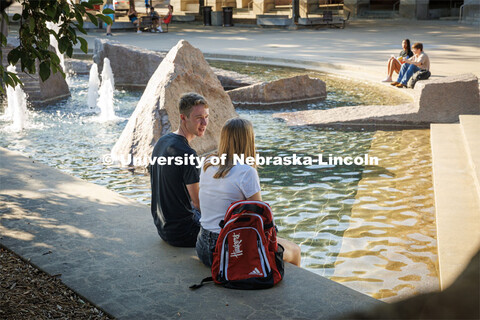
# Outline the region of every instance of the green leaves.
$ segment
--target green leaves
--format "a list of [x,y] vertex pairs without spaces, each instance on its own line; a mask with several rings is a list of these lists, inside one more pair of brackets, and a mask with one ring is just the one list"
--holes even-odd
[[81,45],[81,49],[84,53],[88,53],[88,45],[87,41],[83,38],[81,37],[76,38],[80,41]]
[[21,53],[19,49],[18,48],[14,48],[8,53],[7,57],[8,63],[12,65],[16,65],[16,64],[20,58]]
[[90,20],[94,25],[98,27],[98,22],[96,17],[92,14],[88,12],[86,12],[86,13]]
[[42,81],[46,81],[49,78],[50,74],[50,62],[46,61],[42,61],[44,62],[40,63],[40,68],[39,73],[42,80]]
[[[69,0],[15,0],[22,3],[22,14],[14,14],[11,20],[20,23],[19,33],[20,45],[10,51],[7,58],[9,64],[19,65],[19,69],[23,72],[35,73],[38,65],[39,77],[44,81],[48,79],[52,73],[59,71],[64,74],[60,67],[60,60],[56,52],[52,52],[49,48],[51,35],[57,40],[59,52],[69,57],[73,57],[74,45],[80,43],[80,48],[83,52],[88,53],[88,42],[82,37],[77,36],[78,31],[84,34],[88,34],[84,28],[85,14],[96,27],[99,20],[111,25],[113,20],[102,14],[92,14],[86,9],[94,9],[94,5],[102,5],[104,0],[91,0],[72,5]],[[0,84],[15,85],[21,82],[15,74],[7,72],[6,66],[0,65]],[[60,30],[56,31],[47,28],[46,22],[58,24]],[[7,38],[0,33],[0,43],[2,48],[7,45]],[[112,9],[104,9],[103,14],[114,14]],[[8,15],[2,13],[3,19],[9,24]],[[0,86],[2,93],[4,88]]]
[[111,25],[113,22],[111,18],[103,15],[101,14],[97,14],[96,17],[100,18],[102,21],[109,25]]

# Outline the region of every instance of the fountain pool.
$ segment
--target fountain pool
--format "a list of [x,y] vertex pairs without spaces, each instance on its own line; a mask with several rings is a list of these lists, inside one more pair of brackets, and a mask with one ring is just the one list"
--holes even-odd
[[[280,167],[276,166],[265,166],[259,169],[264,200],[270,203],[274,211],[280,235],[301,245],[303,267],[382,300],[391,301],[425,290],[438,289],[437,261],[429,137],[429,130],[382,131],[321,129],[304,127],[290,128],[280,121],[272,118],[272,110],[237,110],[240,115],[252,121],[255,129],[258,152],[264,156],[332,154],[339,156],[354,156],[362,154],[380,157],[379,166],[333,166],[321,165]],[[102,164],[102,155],[109,154],[141,96],[141,92],[115,90],[114,99],[115,113],[125,121],[98,123],[95,119],[98,115],[88,107],[88,77],[78,77],[71,80],[71,96],[68,100],[34,111],[23,132],[15,133],[7,131],[8,122],[0,120],[0,146],[22,152],[35,159],[73,175],[104,186],[147,205],[150,200],[149,178],[144,174]],[[322,78],[327,82],[328,95],[325,102],[310,105],[305,108],[329,108],[347,105],[403,103],[402,97],[383,92],[382,88],[344,80],[307,70],[217,62],[211,62],[213,66],[249,74],[264,80],[303,73]]]

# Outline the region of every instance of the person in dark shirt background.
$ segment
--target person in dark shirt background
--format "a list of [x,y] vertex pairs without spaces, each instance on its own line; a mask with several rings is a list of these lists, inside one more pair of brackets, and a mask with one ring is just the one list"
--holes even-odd
[[[150,168],[150,176],[152,193],[151,212],[160,237],[170,245],[182,247],[195,247],[197,236],[200,229],[199,193],[199,170],[195,164],[190,162],[179,164],[174,162],[161,165],[157,160]],[[152,160],[161,157],[180,157],[184,159],[198,156],[189,144],[195,137],[202,137],[208,124],[209,108],[204,97],[196,93],[187,93],[182,96],[179,103],[180,125],[177,131],[168,134],[160,138],[155,145],[152,155]]]

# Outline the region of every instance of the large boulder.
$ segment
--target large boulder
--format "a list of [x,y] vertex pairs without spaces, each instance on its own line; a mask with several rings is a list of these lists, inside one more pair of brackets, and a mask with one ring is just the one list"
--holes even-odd
[[233,102],[236,107],[250,107],[254,108],[263,107],[275,108],[292,106],[301,103],[310,103],[324,100],[326,97],[326,83],[319,79],[311,78],[307,75],[300,75],[292,77],[268,82],[259,83],[229,91],[228,93]]
[[119,87],[132,88],[144,88],[162,61],[166,54],[161,52],[157,52],[133,46],[117,43],[119,42],[96,38],[93,59],[98,66],[98,71],[100,75],[103,69],[103,62],[105,57],[109,58],[115,82],[115,85]]
[[70,59],[66,59],[65,62],[65,66],[69,73],[79,75],[88,75],[93,64],[94,63],[90,60]]
[[[151,77],[162,61],[167,53],[153,51],[133,46],[122,44],[115,41],[96,38],[93,59],[98,66],[99,74],[103,69],[103,63],[105,56],[110,60],[112,69],[115,79],[115,85],[119,87],[134,88],[144,88],[147,84]],[[258,81],[246,75],[243,75],[236,72],[216,68],[212,68],[214,72],[218,77],[224,88],[228,90],[250,85]]]
[[210,121],[204,136],[193,140],[191,145],[200,155],[217,149],[221,128],[226,120],[238,116],[227,93],[223,89],[218,79],[211,69],[200,50],[190,45],[187,41],[182,40],[170,50],[151,78],[136,108],[112,151],[112,156],[125,160],[131,153],[132,159],[139,158],[144,159],[150,157],[155,143],[160,137],[169,132],[176,130],[179,126],[179,115],[178,104],[180,96],[187,92],[197,92],[205,97],[209,105]]

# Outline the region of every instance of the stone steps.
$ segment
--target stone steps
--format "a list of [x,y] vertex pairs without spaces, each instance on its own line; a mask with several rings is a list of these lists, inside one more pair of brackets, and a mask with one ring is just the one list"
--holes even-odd
[[461,116],[461,123],[451,124],[431,124],[431,137],[433,180],[435,199],[440,286],[442,290],[448,287],[464,269],[474,254],[478,251],[480,244],[480,206],[478,180],[478,168],[480,149],[480,131],[479,126],[480,116]]

